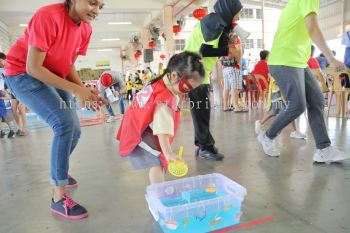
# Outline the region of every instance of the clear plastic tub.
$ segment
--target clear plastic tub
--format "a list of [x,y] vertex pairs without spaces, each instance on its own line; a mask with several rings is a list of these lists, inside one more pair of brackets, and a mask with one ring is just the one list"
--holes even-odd
[[153,185],[147,187],[146,199],[151,213],[162,229],[166,233],[202,233],[209,232],[228,227],[234,225],[239,224],[241,215],[241,205],[247,192],[245,188],[226,177],[220,174],[214,174],[185,178]]

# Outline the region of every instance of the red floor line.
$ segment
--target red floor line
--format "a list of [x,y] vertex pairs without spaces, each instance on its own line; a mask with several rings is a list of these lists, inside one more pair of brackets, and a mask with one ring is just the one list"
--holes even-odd
[[221,229],[216,231],[210,232],[213,233],[224,233],[234,231],[240,229],[248,228],[251,227],[268,222],[273,220],[273,218],[274,217],[270,216],[269,217],[253,221],[249,222],[234,226],[223,229]]

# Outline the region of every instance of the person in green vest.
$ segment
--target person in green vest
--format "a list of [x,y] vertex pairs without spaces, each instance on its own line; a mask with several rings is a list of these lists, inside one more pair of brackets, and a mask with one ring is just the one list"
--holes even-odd
[[218,0],[214,6],[214,12],[207,15],[197,24],[186,42],[185,51],[193,52],[201,55],[206,74],[202,85],[189,93],[191,108],[191,112],[194,125],[195,133],[196,156],[209,160],[221,160],[225,157],[217,151],[219,150],[215,146],[215,141],[210,132],[209,126],[210,118],[210,92],[210,73],[215,66],[218,57],[227,56],[229,52],[236,53],[236,51],[228,48],[228,40],[234,35],[231,33],[232,27],[232,23],[238,21],[240,17],[240,12],[242,9],[242,3],[238,0]]
[[343,63],[335,59],[334,55],[327,45],[318,23],[319,0],[289,0],[281,15],[277,31],[274,40],[268,63],[270,73],[276,81],[285,99],[287,108],[281,112],[267,131],[262,133],[258,136],[258,140],[262,146],[265,153],[270,156],[279,156],[280,152],[274,139],[278,136],[282,129],[291,123],[296,119],[307,109],[309,124],[316,142],[316,151],[313,157],[313,162],[327,163],[338,162],[350,158],[349,154],[347,155],[331,145],[324,119],[324,99],[320,88],[316,79],[307,65],[311,52],[311,46],[313,41],[329,61],[330,67],[338,71],[343,70],[345,67]]

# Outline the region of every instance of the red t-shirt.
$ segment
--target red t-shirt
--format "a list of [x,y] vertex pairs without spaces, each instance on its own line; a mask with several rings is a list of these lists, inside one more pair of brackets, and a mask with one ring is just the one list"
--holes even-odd
[[268,72],[269,74],[268,66],[267,62],[263,60],[259,61],[255,66],[253,71],[251,72],[254,74],[258,74],[263,75],[267,80],[268,78]]
[[[268,67],[268,65],[266,61],[262,60],[258,62],[255,66],[253,72],[252,70],[252,74],[259,74],[264,76],[268,84],[269,81],[268,76],[269,72]],[[267,89],[268,87],[267,88],[263,82],[261,82],[262,89]]]
[[310,69],[320,69],[320,66],[317,60],[317,59],[311,57],[308,62],[308,65]]
[[89,43],[92,31],[90,24],[83,22],[78,25],[73,22],[68,13],[68,9],[63,2],[46,6],[39,9],[34,15],[30,21],[28,27],[26,28],[24,36],[17,40],[15,44],[11,48],[7,55],[7,60],[5,68],[5,76],[14,76],[26,72],[26,63],[28,48],[30,46],[34,46],[47,53],[43,65],[45,67],[57,75],[63,78],[67,77],[68,74],[78,55],[86,55],[87,48]]

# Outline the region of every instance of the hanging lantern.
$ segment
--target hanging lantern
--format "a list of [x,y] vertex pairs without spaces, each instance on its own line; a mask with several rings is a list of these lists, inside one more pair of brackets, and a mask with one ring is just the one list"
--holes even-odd
[[155,49],[157,44],[156,43],[154,40],[152,40],[148,42],[148,47],[152,49]]
[[138,60],[142,54],[143,53],[139,50],[137,50],[134,55],[136,60]]
[[175,35],[179,35],[178,34],[181,30],[180,26],[176,24],[177,25],[173,25],[173,32]]
[[161,35],[164,40],[166,40],[166,37],[164,31]]
[[163,60],[167,57],[163,54],[161,54],[160,57],[161,60]]
[[194,10],[193,13],[193,17],[199,20],[200,20],[205,16],[207,15],[206,10],[203,8],[198,8]]

